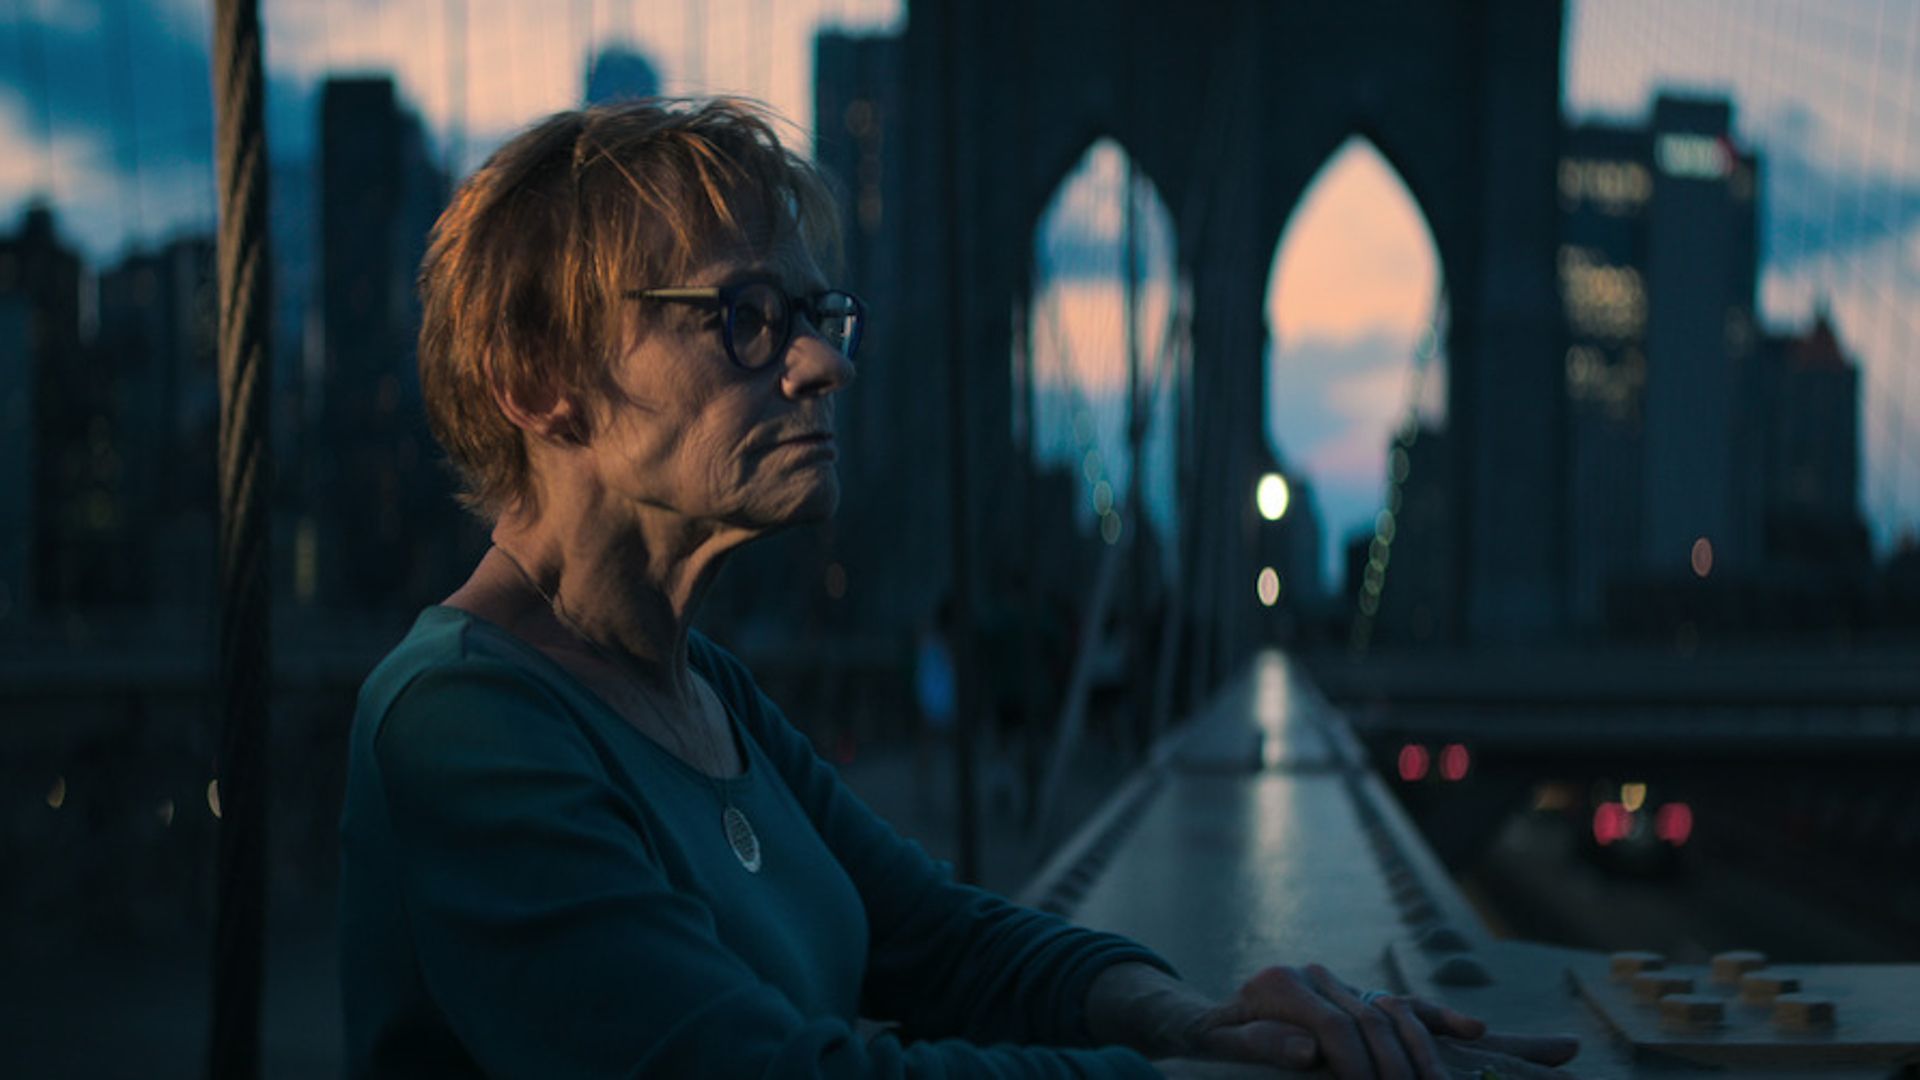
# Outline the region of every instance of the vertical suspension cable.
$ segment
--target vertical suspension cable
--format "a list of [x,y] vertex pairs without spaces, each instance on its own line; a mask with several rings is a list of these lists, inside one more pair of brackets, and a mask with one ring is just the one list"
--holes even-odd
[[954,621],[951,644],[956,690],[957,861],[961,880],[978,883],[981,868],[974,775],[974,754],[979,712],[973,596],[971,466],[968,447],[970,354],[968,264],[965,258],[961,186],[959,174],[963,159],[962,125],[967,114],[962,102],[961,0],[944,0],[937,9],[941,27],[937,37],[941,67],[940,170],[941,201],[944,208],[945,275],[951,295],[962,297],[959,307],[950,311],[951,327],[945,338],[947,345],[952,607]]
[[[197,141],[204,136],[204,143],[194,147],[196,151],[205,149],[204,155],[198,152],[191,154],[196,173],[203,176],[204,182],[193,185],[203,201],[196,209],[192,224],[193,231],[211,233],[217,226],[217,178],[213,150],[215,141],[211,116],[201,113],[190,105],[195,95],[186,88],[198,88],[205,85],[206,73],[190,50],[182,50],[175,76],[182,90],[180,97],[182,105],[177,121],[181,129]],[[211,33],[211,19],[207,19],[201,26]],[[208,56],[212,56],[210,39],[205,42]]]
[[445,174],[451,184],[464,173],[464,145],[467,97],[466,75],[467,59],[466,0],[445,0],[445,16],[444,29],[446,40],[443,52],[446,57],[448,84],[448,108]]
[[1123,611],[1130,638],[1128,653],[1133,674],[1129,709],[1140,753],[1146,754],[1155,733],[1151,729],[1152,717],[1147,705],[1151,689],[1144,679],[1151,670],[1144,661],[1146,644],[1146,565],[1143,450],[1146,421],[1139,320],[1138,167],[1131,152],[1126,157],[1122,196],[1122,269],[1124,288],[1124,345],[1127,364],[1125,414],[1128,469],[1128,485],[1123,518],[1130,574]]
[[51,206],[58,183],[58,175],[47,51],[40,0],[28,0],[20,19],[22,64],[29,82],[38,92],[41,155],[36,182],[39,194]]
[[208,1069],[214,1080],[238,1080],[259,1074],[264,935],[268,710],[270,681],[267,496],[270,466],[267,435],[271,292],[267,213],[267,155],[260,31],[256,0],[214,0],[212,59],[219,197],[218,267],[220,428],[219,433],[220,533],[219,556],[220,616],[217,697],[222,728],[216,774],[222,811],[219,829],[219,892]]
[[688,93],[706,93],[704,4],[707,0],[686,0],[684,8],[685,14],[683,50],[687,73]]
[[[1850,209],[1852,219],[1841,235],[1860,237],[1855,255],[1843,260],[1842,268],[1848,280],[1848,293],[1857,294],[1864,287],[1863,271],[1874,245],[1866,237],[1868,230],[1865,209],[1867,194],[1873,185],[1873,148],[1877,135],[1880,71],[1878,50],[1874,49],[1872,58],[1867,65],[1864,129],[1859,139],[1859,164],[1850,172],[1858,178]],[[1879,502],[1883,512],[1890,516],[1896,513],[1897,495],[1890,482],[1895,472],[1890,466],[1878,469],[1881,492]],[[1866,43],[1871,48],[1884,30],[1886,15],[1886,0],[1880,0],[1875,11],[1876,27]],[[1850,328],[1855,342],[1863,341],[1872,314],[1862,302],[1859,312],[1860,324]],[[1887,439],[1893,441],[1900,426],[1893,409],[1889,408]],[[1870,370],[1862,358],[1862,382]],[[1836,200],[1841,185],[1834,183]],[[1897,405],[1889,395],[1887,401]]]
[[[1863,271],[1874,246],[1862,212],[1865,191],[1871,184],[1871,148],[1877,136],[1873,119],[1878,102],[1877,85],[1872,86],[1865,130],[1852,129],[1861,146],[1861,168],[1842,168],[1840,146],[1833,147],[1823,172],[1830,177],[1824,235],[1826,255],[1817,263],[1828,302],[1844,341],[1849,335],[1857,342],[1865,338],[1875,308],[1892,309],[1896,304],[1889,281]],[[1873,392],[1904,367],[1891,357],[1880,357],[1878,365],[1866,354],[1860,357],[1860,380],[1870,404],[1865,413],[1869,466],[1877,496],[1869,493],[1867,503],[1885,517],[1898,518],[1899,500],[1895,479],[1900,465],[1901,433],[1907,425],[1901,394]],[[1859,66],[1853,56],[1861,37],[1877,38],[1850,21],[1844,27],[1826,10],[1824,39],[1840,43],[1825,52],[1844,55],[1829,66],[1846,68],[1848,86],[1857,86],[1860,80],[1852,74]],[[1842,228],[1841,177],[1858,177],[1850,229]],[[1862,111],[1854,99],[1842,106],[1841,115],[1851,119]],[[1878,50],[1867,66],[1873,84],[1878,84]],[[1898,257],[1894,245],[1889,245],[1889,263]],[[1851,256],[1842,253],[1850,242],[1856,248]],[[1879,444],[1881,454],[1870,452]]]
[[749,18],[751,24],[745,37],[749,53],[748,62],[753,96],[764,101],[770,97],[771,77],[771,36],[769,0],[750,0]]
[[131,182],[134,197],[122,200],[121,227],[130,247],[139,244],[145,233],[145,195],[137,139],[140,128],[133,88],[129,0],[118,0],[113,45],[116,56],[112,81],[115,99],[115,125],[122,185]]
[[590,35],[591,11],[591,0],[573,0],[571,11],[571,23],[568,44],[568,65],[578,62],[584,65],[576,77],[573,100],[585,105],[588,70],[586,66],[591,64]]
[[[1920,66],[1920,3],[1909,9],[1899,126],[1901,134],[1894,174],[1901,182],[1910,181],[1913,164],[1909,156],[1920,115],[1915,96],[1916,66]],[[1896,344],[1895,320],[1901,306],[1890,304],[1885,307],[1888,325],[1887,344],[1896,347],[1896,356],[1913,357],[1915,316],[1912,310],[1907,310],[1904,325],[1907,335]],[[1901,493],[1900,479],[1904,458],[1904,424],[1894,430],[1889,465],[1896,497]],[[1920,285],[1920,275],[1905,271],[1903,267],[1920,262],[1920,256],[1903,261],[1896,243],[1890,249],[1891,270],[1904,276],[1906,286]],[[1911,362],[1895,363],[1894,399],[1904,404],[1908,399],[1908,372]],[[1894,508],[1895,521],[1888,523],[1890,532],[1901,528],[1903,501]],[[1920,522],[1920,509],[1905,521],[1906,535],[1912,536],[1915,524]],[[1895,198],[1896,185],[1888,184],[1888,200]]]

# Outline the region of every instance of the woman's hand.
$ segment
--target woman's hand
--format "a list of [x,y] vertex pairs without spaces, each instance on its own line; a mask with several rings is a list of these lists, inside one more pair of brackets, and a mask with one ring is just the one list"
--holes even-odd
[[1483,1021],[1415,997],[1358,993],[1317,963],[1303,968],[1277,967],[1265,969],[1246,982],[1231,1000],[1202,1014],[1185,1033],[1190,1053],[1202,1057],[1302,1069],[1323,1064],[1334,1076],[1354,1080],[1448,1080],[1489,1067],[1508,1080],[1566,1076],[1552,1067],[1569,1061],[1578,1050],[1578,1041],[1566,1036],[1530,1037],[1488,1034]]

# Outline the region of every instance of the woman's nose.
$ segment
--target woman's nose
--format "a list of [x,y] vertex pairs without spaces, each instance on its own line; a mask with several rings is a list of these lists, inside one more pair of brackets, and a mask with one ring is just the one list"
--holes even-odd
[[855,369],[852,360],[810,328],[802,326],[797,331],[784,359],[783,386],[789,395],[795,398],[829,394],[844,388],[855,379]]

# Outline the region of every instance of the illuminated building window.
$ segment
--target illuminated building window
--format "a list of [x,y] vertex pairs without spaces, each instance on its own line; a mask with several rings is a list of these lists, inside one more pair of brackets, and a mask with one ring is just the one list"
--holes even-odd
[[1598,252],[1572,245],[1562,247],[1559,258],[1561,284],[1570,327],[1579,336],[1621,341],[1638,339],[1644,331],[1647,314],[1645,288],[1639,271],[1632,267],[1605,263]]
[[1559,181],[1562,205],[1566,210],[1577,210],[1588,206],[1609,216],[1630,216],[1641,212],[1651,194],[1652,184],[1649,171],[1640,162],[1582,159],[1565,159],[1560,164]]
[[1655,146],[1656,165],[1663,174],[1677,178],[1717,180],[1727,178],[1734,169],[1734,156],[1725,138],[1698,134],[1670,133],[1659,136]]

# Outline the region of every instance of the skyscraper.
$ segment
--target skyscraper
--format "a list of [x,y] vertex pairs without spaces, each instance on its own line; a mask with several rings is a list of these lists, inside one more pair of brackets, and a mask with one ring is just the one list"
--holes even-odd
[[1604,617],[1606,588],[1627,578],[1681,578],[1689,573],[1697,546],[1704,543],[1719,573],[1750,571],[1761,554],[1761,505],[1757,483],[1758,427],[1750,420],[1759,386],[1754,366],[1758,157],[1734,144],[1729,103],[1661,96],[1647,125],[1585,124],[1568,130],[1560,170],[1562,229],[1560,275],[1570,334],[1564,369],[1570,402],[1569,505],[1570,596],[1575,623],[1594,626]]
[[1564,370],[1570,403],[1569,504],[1572,609],[1577,623],[1593,629],[1609,620],[1608,594],[1631,584],[1643,599],[1698,577],[1759,593],[1783,583],[1777,572],[1793,562],[1865,567],[1865,534],[1858,515],[1858,377],[1824,315],[1804,333],[1768,334],[1757,325],[1759,155],[1736,144],[1728,102],[1661,96],[1646,125],[1584,124],[1568,129],[1560,171],[1562,226],[1560,277],[1570,335]]
[[860,623],[877,627],[904,627],[934,608],[934,592],[945,582],[948,535],[945,428],[941,411],[925,404],[939,397],[944,375],[922,350],[932,345],[902,334],[899,303],[907,233],[901,218],[904,140],[900,125],[905,115],[902,39],[890,35],[826,32],[815,38],[814,159],[833,184],[842,226],[842,282],[865,299],[871,315],[856,382],[844,393],[838,417],[844,497],[836,529],[835,549],[856,577],[845,602]]
[[1822,310],[1804,331],[1765,335],[1757,352],[1764,428],[1759,437],[1766,561],[1779,569],[1859,575],[1869,566],[1868,536],[1859,510],[1859,368],[1848,359],[1828,314]]
[[422,413],[415,350],[419,313],[414,281],[432,223],[445,199],[446,181],[432,160],[419,119],[397,98],[392,79],[381,77],[328,78],[321,90],[319,165],[319,338],[308,364],[305,411],[314,421],[302,453],[310,517],[295,524],[296,600],[326,606],[372,608],[413,606],[449,582],[450,553],[460,521]]
[[1638,568],[1641,540],[1643,397],[1647,374],[1646,329],[1649,300],[1645,279],[1648,209],[1653,190],[1651,144],[1644,129],[1585,123],[1566,132],[1559,174],[1562,232],[1559,271],[1568,327],[1568,347],[1564,360],[1568,399],[1568,523],[1569,613],[1574,625],[1594,625],[1603,617],[1606,585]]
[[7,376],[15,403],[20,393],[30,394],[29,437],[8,440],[30,460],[6,465],[8,473],[31,475],[29,523],[11,539],[15,545],[25,536],[31,588],[25,604],[37,613],[126,604],[140,584],[130,574],[121,550],[127,528],[127,450],[115,385],[101,352],[91,347],[89,327],[97,321],[93,284],[78,253],[60,235],[51,209],[37,205],[27,209],[15,234],[0,239],[0,298],[8,299],[15,331],[24,323],[24,370]]
[[204,608],[212,594],[215,562],[216,474],[218,415],[215,245],[212,237],[187,235],[153,250],[135,251],[99,276],[100,349],[115,378],[126,490],[125,511],[131,522],[125,561],[142,582],[143,599],[174,608]]
[[585,80],[583,100],[586,105],[596,105],[624,99],[650,97],[660,93],[660,78],[651,61],[642,53],[626,46],[610,45],[595,53],[589,60]]
[[35,367],[32,342],[32,310],[25,296],[5,286],[9,268],[8,256],[0,253],[0,629],[24,621],[32,611],[33,556],[36,527],[36,476]]
[[1645,269],[1648,304],[1646,334],[1647,375],[1643,401],[1645,493],[1641,557],[1651,574],[1684,573],[1700,540],[1711,546],[1713,566],[1734,574],[1749,570],[1758,560],[1761,528],[1753,427],[1742,422],[1742,411],[1754,398],[1755,305],[1758,159],[1737,147],[1731,133],[1731,106],[1725,102],[1662,97],[1655,102],[1651,131],[1653,165]]

